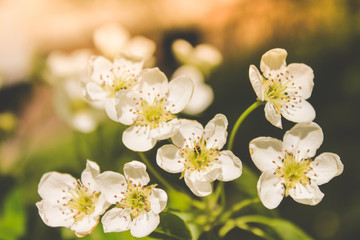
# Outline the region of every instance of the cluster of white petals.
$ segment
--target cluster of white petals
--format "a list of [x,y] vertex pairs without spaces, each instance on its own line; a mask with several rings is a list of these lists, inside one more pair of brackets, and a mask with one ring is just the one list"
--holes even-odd
[[167,193],[161,189],[156,188],[156,184],[147,186],[150,180],[149,176],[146,171],[146,167],[142,162],[135,161],[124,164],[124,176],[118,173],[110,171],[107,171],[98,176],[98,180],[103,193],[108,201],[116,206],[104,214],[102,221],[104,229],[104,232],[122,232],[130,229],[131,235],[138,238],[147,236],[156,229],[160,222],[159,213],[164,210],[167,203]]
[[265,106],[265,115],[267,120],[276,127],[282,128],[281,115],[290,121],[298,123],[299,122],[310,122],[314,120],[315,116],[315,111],[311,105],[306,101],[311,95],[314,83],[313,82],[314,75],[312,70],[308,65],[297,63],[286,65],[287,52],[283,49],[272,49],[265,53],[262,57],[260,64],[260,68],[263,74],[263,76],[253,64],[249,67],[249,77],[253,88],[259,100],[267,102]]
[[118,121],[126,125],[131,125],[123,133],[122,139],[125,146],[134,151],[145,151],[149,150],[155,146],[157,140],[161,140],[166,139],[174,135],[180,126],[180,122],[175,115],[184,109],[189,102],[193,92],[193,84],[190,78],[186,76],[180,76],[175,78],[169,82],[164,73],[157,68],[145,69],[139,75],[141,80],[136,91],[125,91],[118,95],[116,109]]
[[197,196],[204,196],[208,195],[213,191],[210,183],[216,180],[229,181],[236,179],[242,174],[242,164],[239,158],[234,155],[231,151],[227,150],[220,151],[226,142],[227,133],[226,129],[228,124],[226,117],[222,114],[218,114],[204,127],[196,121],[182,119],[179,131],[171,138],[174,144],[167,144],[158,149],[156,160],[158,165],[163,169],[171,173],[182,173],[181,177],[184,177],[185,182],[192,192]]
[[83,94],[90,102],[103,102],[106,112],[110,119],[115,121],[119,121],[116,110],[117,99],[116,97],[120,92],[136,89],[141,78],[139,76],[143,66],[143,59],[137,56],[121,53],[112,62],[104,57],[100,56],[93,57],[90,62],[90,77],[82,82]]
[[318,204],[322,199],[324,195],[320,190],[318,186],[326,183],[334,177],[337,176],[343,172],[343,165],[338,155],[326,152],[321,154],[315,158],[316,151],[323,142],[323,133],[321,128],[315,123],[298,123],[291,129],[285,133],[283,141],[269,137],[260,137],[255,139],[250,142],[249,146],[251,157],[255,165],[263,172],[260,177],[257,185],[259,197],[264,206],[270,209],[276,208],[280,203],[284,197],[289,195],[296,201],[303,204],[312,205]]
[[77,180],[69,174],[64,174],[56,172],[50,172],[43,175],[38,186],[38,192],[42,200],[36,203],[40,215],[45,224],[52,227],[58,227],[60,226],[70,228],[77,236],[81,237],[92,233],[99,221],[100,217],[110,205],[102,193],[101,189],[97,183],[96,178],[100,173],[99,166],[94,162],[88,160],[87,163],[86,168],[81,175],[81,180]]

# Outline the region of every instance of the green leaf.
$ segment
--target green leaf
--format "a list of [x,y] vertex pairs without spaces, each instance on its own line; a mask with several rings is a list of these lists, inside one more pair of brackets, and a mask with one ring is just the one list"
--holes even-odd
[[251,228],[249,223],[257,223],[263,225],[265,225],[273,229],[278,237],[278,239],[282,239],[287,240],[287,239],[296,240],[311,240],[312,238],[302,230],[298,227],[292,223],[290,221],[278,218],[271,218],[263,216],[253,215],[250,215],[246,216],[240,217],[236,219],[236,225],[240,228],[244,229],[245,230],[249,230],[253,229]]
[[26,214],[24,205],[22,200],[23,198],[19,189],[20,188],[16,188],[11,191],[6,198],[2,207],[2,213],[0,216],[0,239],[5,240],[13,240],[17,239],[23,235],[25,231],[26,221]]
[[257,186],[258,176],[249,168],[245,166],[243,166],[242,175],[237,179],[234,182],[237,189],[239,191],[245,194],[246,196],[253,197],[257,196]]
[[156,230],[151,234],[150,235],[151,238],[159,239],[174,240],[191,240],[192,236],[188,226],[186,224],[181,218],[174,214],[168,212],[164,212],[160,214],[160,224]]

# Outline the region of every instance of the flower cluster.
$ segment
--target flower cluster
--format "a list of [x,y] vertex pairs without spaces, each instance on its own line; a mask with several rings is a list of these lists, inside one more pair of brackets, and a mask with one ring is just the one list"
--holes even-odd
[[[284,197],[290,196],[297,202],[310,205],[316,205],[321,201],[324,195],[318,187],[342,173],[343,165],[339,156],[333,153],[323,153],[316,157],[316,151],[323,142],[323,131],[314,121],[315,111],[307,101],[312,92],[314,75],[312,69],[304,64],[294,64],[286,65],[287,52],[283,49],[272,49],[263,55],[260,64],[261,74],[255,66],[251,65],[249,71],[250,80],[258,99],[256,103],[249,107],[240,117],[231,133],[228,149],[223,150],[227,140],[228,121],[225,115],[217,114],[205,126],[194,120],[178,118],[177,114],[187,109],[191,113],[196,114],[202,112],[212,100],[212,94],[203,82],[203,77],[222,61],[221,55],[208,45],[201,45],[194,48],[188,43],[180,39],[173,44],[173,49],[180,62],[184,64],[174,75],[170,81],[159,68],[144,68],[146,58],[128,51],[120,51],[110,60],[102,56],[92,56],[90,62],[90,75],[86,78],[81,78],[82,95],[90,102],[101,104],[110,119],[128,126],[122,133],[122,141],[128,149],[138,152],[143,152],[152,149],[158,141],[167,139],[173,143],[160,146],[156,154],[156,163],[162,169],[170,173],[179,173],[192,193],[198,197],[209,196],[212,192],[212,181],[233,181],[242,175],[242,162],[231,150],[237,128],[248,114],[257,107],[265,104],[265,117],[274,126],[282,128],[281,116],[298,124],[284,134],[283,141],[270,137],[258,137],[249,143],[250,156],[254,163],[262,172],[257,185],[259,198],[265,207],[272,209],[277,207]],[[79,237],[91,234],[101,218],[104,232],[120,232],[128,230],[135,237],[145,237],[154,231],[160,223],[160,213],[165,209],[168,198],[164,190],[157,188],[156,184],[148,185],[150,178],[143,163],[134,161],[124,164],[124,175],[111,171],[101,172],[96,162],[88,161],[79,181],[67,174],[52,172],[44,174],[37,189],[42,200],[36,204],[41,217],[46,224],[53,227],[61,226],[70,228]],[[96,42],[103,43],[102,34],[108,35],[110,29],[118,31],[116,36],[120,39],[129,39],[121,35],[118,26],[111,25],[96,33]],[[224,187],[219,183],[215,200],[207,200],[216,202]],[[155,176],[169,189],[171,186],[155,172]],[[195,102],[202,103],[189,108]],[[117,48],[126,48],[124,43]],[[142,157],[146,164],[150,164],[147,160]],[[202,80],[193,80],[199,76]]]
[[100,174],[100,168],[96,163],[88,160],[86,168],[81,175],[81,179],[77,180],[69,174],[64,174],[56,172],[51,172],[44,174],[40,181],[38,188],[39,195],[42,197],[42,201],[36,203],[41,217],[48,226],[55,227],[60,226],[70,228],[79,237],[91,234],[97,225],[102,214],[114,203],[115,207],[106,212],[102,219],[103,226],[105,232],[118,232],[130,229],[131,234],[136,237],[143,237],[148,235],[159,225],[159,213],[165,208],[167,201],[167,194],[163,190],[156,188],[155,185],[146,186],[150,180],[143,163],[136,161],[129,162],[124,165],[124,171],[125,177],[118,173],[108,171]]

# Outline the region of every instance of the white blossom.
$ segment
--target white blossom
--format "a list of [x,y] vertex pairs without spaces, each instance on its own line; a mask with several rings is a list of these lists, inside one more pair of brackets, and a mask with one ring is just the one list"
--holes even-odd
[[82,172],[81,179],[76,180],[75,178],[68,174],[64,174],[56,172],[50,172],[43,175],[38,186],[38,192],[42,200],[36,203],[40,215],[45,224],[52,227],[61,227],[59,226],[70,228],[79,237],[81,237],[92,233],[99,221],[100,217],[110,205],[106,200],[95,180],[100,171],[99,166],[94,162],[88,160],[87,162],[86,169]]
[[83,90],[83,94],[90,102],[100,102],[104,103],[106,112],[110,119],[116,121],[120,121],[115,108],[118,103],[116,97],[119,92],[136,89],[140,79],[139,75],[143,66],[143,59],[137,56],[121,53],[112,62],[101,56],[93,57],[90,63],[91,77],[82,83]]
[[259,197],[264,206],[270,209],[276,208],[280,203],[284,197],[290,196],[297,202],[309,205],[316,205],[321,201],[324,195],[320,190],[318,186],[326,183],[334,177],[342,173],[343,169],[343,165],[340,160],[339,156],[333,153],[323,153],[314,158],[316,151],[323,142],[323,133],[321,128],[315,123],[298,123],[290,130],[285,133],[283,141],[269,137],[260,137],[255,139],[250,142],[249,146],[251,157],[255,165],[263,172],[260,177],[257,186]]
[[260,64],[260,68],[263,74],[263,76],[253,64],[249,67],[249,77],[253,88],[259,100],[267,102],[265,106],[265,117],[270,123],[277,127],[282,128],[281,115],[290,121],[297,122],[310,122],[314,120],[315,116],[315,111],[311,105],[306,101],[311,95],[314,83],[313,82],[314,75],[312,70],[308,65],[297,63],[293,63],[289,65],[286,64],[287,51],[283,49],[273,49],[263,54]]
[[171,173],[182,173],[181,178],[184,177],[185,182],[192,192],[197,196],[204,196],[209,195],[212,191],[211,182],[216,180],[229,181],[236,179],[242,174],[242,164],[239,158],[234,155],[231,151],[227,150],[220,151],[226,142],[227,133],[226,129],[228,124],[226,117],[222,114],[218,114],[204,127],[196,121],[185,119],[181,120],[181,125],[178,132],[171,138],[174,144],[167,144],[158,149],[156,159],[158,165],[163,169]]
[[120,122],[126,125],[131,125],[123,133],[122,139],[125,146],[134,151],[146,151],[155,146],[157,140],[162,140],[173,136],[178,129],[180,122],[175,115],[184,109],[188,103],[192,95],[193,89],[193,84],[190,78],[184,76],[180,76],[169,82],[164,74],[157,68],[143,70],[139,76],[142,80],[139,84],[138,91],[128,91],[118,95],[117,113]]
[[116,206],[107,212],[105,214],[102,218],[104,232],[122,232],[130,229],[132,236],[140,238],[148,235],[156,229],[160,222],[159,214],[165,207],[167,203],[167,193],[161,189],[156,188],[156,184],[146,186],[150,180],[149,176],[146,171],[146,166],[142,163],[137,161],[133,161],[124,165],[124,176],[118,173],[110,171],[107,171],[99,175],[97,179],[107,200]]

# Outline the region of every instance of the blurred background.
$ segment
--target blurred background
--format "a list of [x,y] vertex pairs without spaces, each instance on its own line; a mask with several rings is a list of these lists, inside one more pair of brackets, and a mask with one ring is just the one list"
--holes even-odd
[[[324,130],[324,142],[317,153],[334,152],[340,156],[345,168],[343,174],[319,188],[326,194],[323,201],[314,207],[297,204],[290,198],[285,199],[277,210],[280,216],[293,222],[315,239],[356,239],[360,233],[360,164],[358,152],[360,145],[360,2],[356,0],[304,0],[300,1],[282,0],[123,0],[0,0],[0,232],[15,226],[12,230],[15,239],[62,239],[61,230],[47,227],[39,217],[35,204],[40,198],[37,192],[37,185],[42,175],[49,171],[66,172],[78,177],[85,166],[86,158],[97,162],[103,170],[122,171],[123,163],[136,159],[137,155],[126,149],[121,142],[121,136],[124,126],[110,120],[95,108],[96,120],[88,121],[85,129],[79,129],[73,120],[69,108],[64,107],[70,98],[62,95],[58,90],[64,86],[56,83],[75,64],[65,59],[57,69],[51,65],[49,58],[55,51],[67,57],[80,49],[86,49],[89,55],[106,55],[106,50],[100,48],[94,33],[102,26],[109,23],[117,23],[127,30],[128,38],[140,35],[152,40],[156,45],[150,66],[158,66],[169,78],[181,64],[174,53],[173,42],[177,39],[183,39],[194,45],[209,43],[222,54],[222,62],[209,73],[205,72],[206,82],[213,90],[213,103],[200,113],[186,117],[198,120],[204,125],[217,113],[224,113],[229,121],[229,131],[240,114],[257,99],[247,75],[250,63],[259,67],[262,54],[273,48],[284,48],[288,51],[287,63],[304,63],[312,67],[315,76],[313,93],[309,101],[315,108],[317,115],[315,120]],[[284,130],[275,128],[265,119],[263,109],[258,108],[248,117],[240,128],[235,141],[234,153],[258,176],[259,172],[252,163],[248,151],[248,142],[257,136],[272,136],[281,139],[283,134],[294,125],[284,120]],[[150,159],[155,163],[155,151],[149,151]],[[175,181],[178,177],[165,174],[163,175]],[[238,193],[230,186],[231,196]],[[73,104],[71,109],[85,105]],[[11,215],[10,220],[4,220],[7,215]]]

